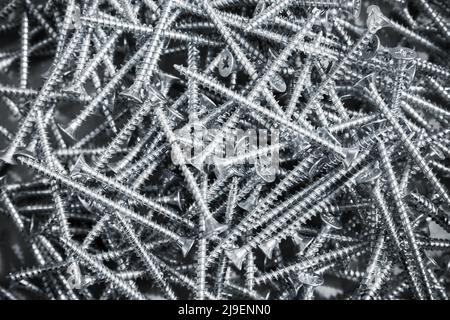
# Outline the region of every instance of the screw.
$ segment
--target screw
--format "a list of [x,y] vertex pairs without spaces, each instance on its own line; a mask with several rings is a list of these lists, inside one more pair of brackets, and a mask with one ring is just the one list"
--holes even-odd
[[173,4],[174,4],[172,0],[167,0],[161,13],[161,15],[149,45],[148,49],[143,56],[142,67],[138,68],[135,80],[132,86],[122,93],[122,95],[135,101],[142,102],[143,98],[141,91],[145,81],[152,76],[162,50],[163,43],[161,40],[161,35],[163,28],[168,28],[170,25],[169,21],[174,21],[178,13],[176,13],[171,16]]
[[20,88],[25,89],[27,88],[29,68],[29,63],[28,59],[29,55],[29,25],[27,13],[23,13],[22,19],[21,40],[21,61],[20,84]]
[[160,106],[157,106],[156,115],[167,138],[172,146],[173,155],[175,156],[176,161],[179,165],[194,197],[198,204],[205,220],[205,235],[210,235],[214,233],[219,233],[223,231],[226,227],[218,223],[212,215],[211,215],[210,211],[198,186],[193,175],[192,174],[185,164],[186,160],[177,142],[173,132],[168,121],[168,120]]
[[447,39],[450,39],[450,31],[444,18],[438,14],[438,12],[432,8],[428,2],[424,0],[417,0],[417,2],[424,10],[427,14],[432,20],[435,24],[436,26],[443,34]]
[[[446,158],[450,156],[449,115],[443,104],[448,98],[444,17],[450,12],[444,1],[434,0],[422,12],[405,0],[386,3],[384,16],[377,6],[369,6],[366,29],[348,12],[361,6],[360,1],[290,1],[228,0],[200,1],[168,0],[163,2],[118,0],[61,3],[51,0],[43,4],[10,0],[0,10],[0,32],[12,39],[11,48],[0,49],[0,68],[19,79],[16,86],[0,84],[0,94],[9,123],[0,127],[5,149],[0,174],[0,208],[32,255],[25,262],[23,246],[12,246],[14,269],[0,295],[21,300],[33,294],[43,299],[193,298],[198,299],[323,299],[324,291],[341,299],[446,299],[447,234],[450,230],[448,207],[450,201],[442,179],[447,173]],[[213,152],[239,149],[223,143],[237,131],[254,129],[277,130],[279,138],[267,145],[263,136],[254,149],[225,158],[212,158]],[[278,152],[280,168],[267,172],[263,156],[270,151]],[[387,38],[375,34],[382,27],[391,27],[396,36]],[[37,63],[45,60],[51,67],[41,75]],[[209,134],[202,140],[195,133],[199,127]],[[39,89],[33,89],[37,78],[43,79]],[[404,47],[416,45],[417,55]],[[193,147],[196,157],[183,153]],[[407,28],[389,17],[401,18]],[[31,169],[25,173],[15,162]],[[356,86],[350,85],[371,73]],[[142,283],[155,284],[155,291]],[[238,147],[247,137],[236,142]]]
[[370,91],[369,91],[376,100],[380,110],[386,118],[391,124],[400,137],[402,142],[410,153],[412,155],[413,159],[420,168],[422,172],[431,183],[438,193],[438,196],[442,197],[446,202],[450,203],[450,199],[445,189],[435,176],[424,159],[423,158],[418,150],[411,141],[404,130],[397,121],[394,116],[380,96],[373,82],[369,80],[373,76],[370,76],[362,80],[364,81],[359,83],[361,84],[365,81],[370,81],[370,83],[365,83],[370,87]]
[[299,271],[316,266],[321,264],[330,263],[345,257],[362,254],[367,248],[361,244],[357,244],[333,251],[308,259],[304,259],[303,261],[293,265],[271,272],[265,274],[255,278],[255,283],[259,284],[264,283],[268,281],[276,279],[289,273],[295,271]]
[[187,254],[193,243],[193,241],[188,239],[183,238],[169,230],[145,218],[138,215],[132,211],[122,206],[116,204],[107,198],[97,193],[93,190],[85,187],[82,185],[59,174],[54,173],[37,163],[25,157],[21,156],[20,161],[61,182],[74,189],[78,190],[88,197],[94,200],[94,199],[111,208],[135,220],[160,232],[179,243],[182,248],[183,253]]
[[82,111],[76,118],[72,119],[68,125],[64,128],[64,132],[70,137],[73,137],[75,132],[82,124],[91,114],[98,106],[111,92],[119,83],[123,78],[138,61],[150,44],[148,40],[136,53],[135,53],[133,57],[129,60],[125,64],[114,76],[108,83],[95,97]]
[[289,121],[285,118],[278,115],[256,104],[224,87],[215,81],[203,75],[198,74],[188,69],[186,69],[180,66],[175,66],[176,69],[182,73],[197,80],[200,84],[234,100],[244,105],[248,108],[252,109],[284,125],[288,128],[297,133],[305,136],[342,156],[344,162],[348,165],[354,158],[358,151],[353,149],[346,149],[335,145],[319,137],[315,134]]

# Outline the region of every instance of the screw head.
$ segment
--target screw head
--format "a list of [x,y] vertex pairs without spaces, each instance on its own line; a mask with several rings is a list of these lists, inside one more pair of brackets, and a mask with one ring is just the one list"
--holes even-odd
[[259,247],[263,252],[266,256],[267,258],[271,259],[272,257],[273,251],[276,247],[278,245],[278,241],[275,239],[270,239],[264,243],[259,245]]
[[234,265],[240,270],[242,269],[243,262],[245,258],[248,253],[244,248],[237,248],[239,249],[235,249],[227,250],[226,253],[227,256]]
[[367,21],[367,26],[370,33],[375,33],[379,30],[383,28],[387,27],[391,25],[390,21],[383,15],[379,7],[375,5],[370,5],[367,9],[368,16]]
[[343,148],[342,147],[340,156],[342,161],[346,167],[349,167],[358,155],[360,150],[358,147],[352,147],[350,148]]
[[137,103],[143,103],[144,97],[143,90],[139,85],[135,84],[134,84],[127,89],[121,92],[120,95],[128,99]]
[[209,236],[215,234],[219,234],[227,230],[228,226],[223,224],[220,224],[215,218],[210,216],[205,218],[205,236]]
[[235,62],[234,57],[231,52],[227,49],[221,53],[221,55],[218,67],[219,73],[222,77],[229,77],[235,68]]
[[82,276],[81,271],[77,263],[73,261],[69,266],[67,270],[69,275],[67,280],[68,280],[70,290],[71,289],[81,289],[82,283]]
[[356,182],[359,183],[371,183],[375,181],[382,176],[382,171],[379,165],[379,164],[378,160],[377,162],[364,170],[356,177]]
[[300,282],[306,285],[314,287],[320,286],[324,283],[324,279],[322,275],[306,270],[297,273],[297,277]]
[[334,229],[339,230],[343,228],[342,224],[339,220],[339,219],[332,215],[331,213],[327,212],[322,212],[320,218],[321,216],[321,220],[328,226]]
[[417,54],[415,50],[409,48],[403,47],[395,47],[389,49],[389,53],[393,58],[398,60],[409,61],[413,60],[417,58]]
[[285,83],[284,79],[277,73],[276,72],[270,80],[270,84],[274,90],[281,93],[285,92],[287,88],[286,81]]
[[369,60],[376,56],[376,55],[379,50],[381,45],[379,37],[376,35],[374,35],[371,39],[367,46],[362,50],[361,57],[362,60]]
[[182,252],[183,257],[186,257],[190,251],[192,247],[196,240],[183,237],[179,239],[179,245]]
[[361,0],[350,0],[351,6],[350,8],[354,9],[353,10],[353,15],[355,18],[359,17],[361,10]]

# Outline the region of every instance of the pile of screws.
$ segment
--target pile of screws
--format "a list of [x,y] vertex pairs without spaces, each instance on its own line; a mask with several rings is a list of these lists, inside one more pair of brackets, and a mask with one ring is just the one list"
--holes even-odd
[[[0,265],[9,269],[1,280],[0,297],[8,299],[154,299],[447,299],[450,283],[450,195],[445,185],[450,174],[449,80],[450,6],[446,0],[391,0],[363,2],[356,0],[55,0],[3,0],[0,9],[1,50],[0,67],[4,80],[0,85],[1,119],[1,166],[0,213],[8,223],[20,241],[1,248]],[[13,258],[5,261],[5,251],[13,252]]]

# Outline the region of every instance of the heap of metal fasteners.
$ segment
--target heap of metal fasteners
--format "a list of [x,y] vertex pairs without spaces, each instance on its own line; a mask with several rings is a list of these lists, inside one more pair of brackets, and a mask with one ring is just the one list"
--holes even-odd
[[[449,82],[450,6],[447,0],[392,0],[364,2],[356,0],[63,0],[3,0],[0,9],[0,110],[1,175],[0,198],[0,297],[7,299],[333,299],[447,299],[450,286],[450,195],[446,186],[450,172]],[[217,154],[236,130],[267,132],[270,143],[221,159]],[[199,140],[192,134],[198,128],[209,133]],[[268,155],[278,155],[277,166],[267,164]],[[191,158],[185,150],[191,148],[201,151]],[[235,143],[248,146],[246,134]]]

